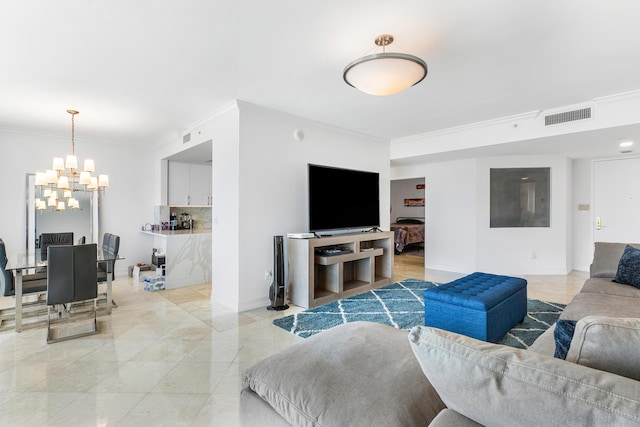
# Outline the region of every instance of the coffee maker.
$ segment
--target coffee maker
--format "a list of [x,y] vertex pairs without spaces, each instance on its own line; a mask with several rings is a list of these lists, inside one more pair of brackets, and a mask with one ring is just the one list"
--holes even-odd
[[185,213],[184,213],[182,214],[181,215],[181,228],[184,229],[190,229],[191,227],[191,218],[189,214]]

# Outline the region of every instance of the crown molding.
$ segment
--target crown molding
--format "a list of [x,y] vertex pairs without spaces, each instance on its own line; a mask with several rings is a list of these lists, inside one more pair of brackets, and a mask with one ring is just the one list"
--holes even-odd
[[600,97],[594,98],[592,101],[600,105],[604,105],[609,104],[635,99],[640,100],[640,90],[634,90],[636,91],[631,91],[618,94],[611,95]]
[[287,112],[241,100],[236,100],[240,111],[255,112],[261,114],[271,114],[277,117],[287,116],[294,121],[299,121],[301,128],[305,124],[319,128],[325,129],[331,131],[335,131],[356,137],[369,139],[377,143],[389,144],[391,140],[390,139],[372,135],[328,124],[327,123],[304,117],[295,115]]
[[187,130],[182,133],[188,133],[192,129],[196,128],[206,123],[222,116],[230,112],[235,110],[239,110],[239,105],[238,100],[234,100],[230,102],[221,106],[210,113],[199,119],[191,123],[186,126]]
[[503,125],[507,124],[510,125],[516,124],[523,121],[536,120],[540,115],[543,110],[536,110],[530,112],[518,114],[490,120],[472,123],[465,125],[429,132],[396,139],[394,139],[390,142],[394,145],[414,142],[441,136],[464,132]]
[[[71,133],[65,134],[38,130],[18,128],[14,128],[0,127],[0,133],[4,133],[43,138],[67,140],[71,141]],[[95,139],[91,139],[84,137],[81,138],[75,137],[75,141],[88,144],[97,143],[102,143],[102,141]]]

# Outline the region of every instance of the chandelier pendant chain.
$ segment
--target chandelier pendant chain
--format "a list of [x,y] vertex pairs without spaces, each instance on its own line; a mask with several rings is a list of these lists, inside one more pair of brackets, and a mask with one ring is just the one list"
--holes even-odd
[[72,116],[72,155],[75,155],[75,127],[74,122],[75,114],[78,114],[78,112],[73,110],[67,110]]
[[[79,112],[75,110],[67,110],[68,113],[71,114],[72,118],[72,156],[76,156],[75,149],[75,123],[74,119],[76,114],[79,114]],[[77,174],[73,168],[70,168],[70,175],[73,176]]]

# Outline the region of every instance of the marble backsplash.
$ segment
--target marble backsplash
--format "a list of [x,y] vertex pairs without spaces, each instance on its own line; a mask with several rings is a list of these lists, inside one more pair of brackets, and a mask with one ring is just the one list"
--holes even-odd
[[211,207],[204,207],[200,206],[196,207],[186,206],[177,207],[161,206],[154,206],[154,222],[159,225],[163,222],[168,222],[171,214],[175,213],[180,221],[181,214],[185,213],[191,216],[194,221],[194,229],[212,229],[212,211]]

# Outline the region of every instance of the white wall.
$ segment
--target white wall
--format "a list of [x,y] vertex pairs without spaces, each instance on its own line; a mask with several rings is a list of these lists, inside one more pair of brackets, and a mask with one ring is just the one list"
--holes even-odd
[[[426,177],[426,253],[425,264],[427,268],[465,273],[480,271],[499,274],[566,274],[571,268],[572,260],[568,256],[568,230],[571,226],[568,210],[570,199],[568,182],[571,176],[571,163],[563,157],[546,157],[522,156],[513,157],[477,158],[457,161],[433,163],[392,168],[392,179],[422,175]],[[489,168],[504,168],[510,167],[551,167],[551,228],[489,228]],[[531,258],[535,251],[535,259]]]
[[[164,159],[186,149],[188,149],[208,140],[212,140],[212,205],[211,209],[212,227],[212,301],[237,310],[240,304],[240,260],[241,256],[239,244],[240,232],[240,151],[239,112],[237,102],[232,102],[199,122],[187,127],[192,136],[190,143],[183,144],[181,135],[176,134],[173,138],[169,138],[154,150],[153,169],[156,183],[154,195],[155,204],[166,203],[166,171],[167,163]],[[146,207],[151,212],[152,206]]]
[[[265,270],[273,270],[273,236],[294,232],[308,231],[307,170],[308,163],[371,171],[380,173],[381,191],[380,198],[381,227],[388,229],[390,204],[389,175],[389,146],[388,142],[348,132],[290,115],[240,102],[240,172],[239,176],[240,192],[240,297],[238,309],[243,310],[267,305],[269,282],[265,280]],[[295,129],[303,130],[305,136],[303,141],[297,141],[292,137]],[[217,165],[214,155],[214,170]]]
[[[238,311],[268,306],[268,292],[271,281],[265,280],[265,271],[273,271],[273,236],[308,230],[307,195],[307,164],[311,163],[379,172],[381,183],[381,226],[389,228],[389,143],[385,141],[352,133],[290,115],[239,101],[229,105],[188,129],[199,129],[200,139],[213,141],[212,266],[212,301]],[[161,203],[162,159],[194,145],[197,141],[182,145],[181,136],[166,140],[155,152],[156,203]],[[303,130],[305,137],[301,142],[294,140],[293,135],[295,129]]]
[[[510,157],[478,158],[477,183],[478,192],[477,205],[477,270],[500,274],[567,274],[571,269],[571,261],[567,256],[567,246],[571,243],[567,238],[567,229],[572,230],[567,201],[571,199],[568,186],[568,180],[571,176],[570,165],[565,157],[516,156]],[[551,176],[550,227],[520,228],[489,228],[490,213],[489,170],[493,168],[528,168],[551,167]]]
[[[580,160],[573,160],[572,173],[572,204],[570,210],[573,221],[572,227],[573,257],[573,266],[575,270],[584,271],[588,271],[593,258],[593,233],[592,220],[593,216],[592,187],[592,168],[593,160],[582,159]],[[578,205],[588,205],[589,210],[579,210]]]
[[391,188],[390,192],[391,196],[391,222],[395,222],[398,217],[419,217],[424,218],[425,214],[425,207],[408,207],[404,206],[404,198],[425,198],[425,190],[416,188],[417,185],[423,185],[425,182],[424,178],[414,178],[412,179],[393,180],[390,184]]
[[[112,144],[101,144],[76,138],[76,153],[80,159],[93,158],[98,172],[109,174],[110,185],[102,202],[100,224],[100,235],[106,231],[121,236],[120,254],[127,259],[116,263],[116,275],[127,275],[127,265],[142,261],[149,261],[151,255],[139,240],[140,226],[146,222],[145,208],[150,205],[154,188],[153,175],[148,173],[151,164],[144,152],[128,145],[126,141],[116,141]],[[44,170],[51,167],[52,157],[69,154],[71,150],[70,135],[48,135],[0,130],[0,144],[3,148],[3,166],[0,170],[0,179],[3,183],[3,209],[0,209],[0,238],[5,240],[9,257],[25,250],[25,215],[25,174]],[[77,134],[82,130],[77,127]]]
[[217,120],[215,125],[213,143],[212,228],[212,301],[240,311],[241,301],[241,295],[240,291],[244,284],[241,280],[241,261],[249,262],[249,259],[243,259],[244,254],[241,252],[240,239],[242,220],[240,213],[240,154],[239,111],[234,107]]
[[476,159],[465,160],[392,168],[391,173],[393,180],[418,176],[425,176],[425,197],[427,201],[425,209],[426,224],[425,229],[425,266],[430,269],[468,273],[475,271],[476,257],[476,213],[477,209],[476,168]]

